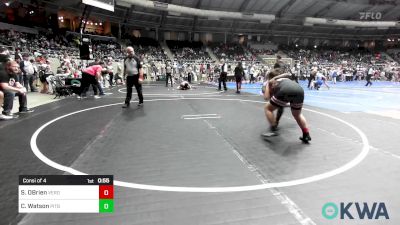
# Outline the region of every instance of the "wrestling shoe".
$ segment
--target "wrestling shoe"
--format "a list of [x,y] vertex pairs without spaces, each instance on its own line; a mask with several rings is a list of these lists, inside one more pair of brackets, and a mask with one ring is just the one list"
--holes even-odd
[[14,119],[18,118],[19,116],[19,115],[14,113],[8,112],[2,112],[2,115],[9,116],[13,118]]
[[271,125],[270,130],[269,132],[266,132],[260,135],[263,137],[268,137],[277,136],[279,135],[277,131],[277,129],[278,131],[277,126],[272,126]]
[[25,114],[34,112],[34,110],[32,109],[25,109],[18,112],[21,114]]
[[0,120],[10,120],[15,118],[13,116],[9,116],[1,114],[0,115]]
[[124,108],[129,108],[130,107],[130,103],[126,103],[121,107]]
[[302,141],[304,142],[302,143],[309,143],[310,140],[311,142],[311,138],[309,134],[310,133],[303,133],[303,136],[298,138]]

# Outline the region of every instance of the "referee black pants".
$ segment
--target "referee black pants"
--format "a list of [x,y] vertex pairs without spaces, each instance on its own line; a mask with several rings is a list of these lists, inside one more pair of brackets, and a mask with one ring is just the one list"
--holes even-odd
[[133,85],[135,86],[139,99],[139,103],[143,103],[142,85],[139,82],[139,75],[135,75],[133,76],[127,76],[126,78],[127,96],[126,94],[125,104],[129,104],[132,98],[132,93]]
[[221,72],[219,79],[219,83],[218,90],[221,90],[221,84],[222,82],[225,92],[227,89],[226,83],[227,77],[227,73],[225,72]]
[[169,79],[171,83],[171,87],[173,87],[172,74],[170,73],[166,73],[166,87],[168,87],[168,83]]

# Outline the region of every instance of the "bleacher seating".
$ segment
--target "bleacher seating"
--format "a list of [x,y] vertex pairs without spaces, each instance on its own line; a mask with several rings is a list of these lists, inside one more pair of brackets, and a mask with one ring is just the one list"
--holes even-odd
[[171,50],[174,55],[174,58],[179,61],[185,60],[194,61],[209,61],[212,59],[211,58],[205,50],[202,43],[200,42],[178,41],[167,41],[167,45]]

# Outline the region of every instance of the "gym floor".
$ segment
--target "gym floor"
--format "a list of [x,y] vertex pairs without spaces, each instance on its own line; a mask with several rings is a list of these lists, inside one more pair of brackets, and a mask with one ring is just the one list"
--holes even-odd
[[[364,87],[362,82],[331,84],[331,89],[307,90],[303,112],[309,124],[312,140],[310,144],[302,144],[299,138],[301,131],[292,117],[289,108],[285,110],[280,126],[280,136],[262,139],[260,134],[269,128],[263,110],[265,103],[259,93],[259,85],[244,85],[242,93],[238,96],[232,88],[226,92],[218,92],[215,86],[195,85],[195,90],[183,91],[167,88],[160,83],[151,83],[144,85],[145,104],[138,109],[134,101],[129,109],[121,109],[126,90],[122,87],[115,87],[109,90],[110,94],[100,99],[89,98],[81,100],[71,97],[36,107],[35,112],[12,121],[1,121],[0,126],[1,163],[0,168],[2,175],[0,215],[5,224],[37,225],[50,224],[64,225],[81,224],[177,225],[210,224],[275,224],[400,224],[400,218],[400,175],[400,140],[397,132],[400,128],[400,85],[396,84],[375,82],[372,87]],[[78,173],[115,175],[114,214],[18,214],[18,174],[70,174],[56,169],[59,164]],[[327,202],[340,203],[367,203],[370,208],[374,202],[385,203],[389,219],[335,219],[329,220],[322,215],[322,208]],[[350,210],[355,217],[357,211],[354,204]]]

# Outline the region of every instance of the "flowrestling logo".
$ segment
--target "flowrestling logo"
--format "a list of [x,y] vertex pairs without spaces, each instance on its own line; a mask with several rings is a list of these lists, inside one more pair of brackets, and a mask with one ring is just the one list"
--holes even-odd
[[381,20],[382,18],[382,13],[380,12],[359,12],[360,18],[360,20]]
[[389,219],[389,215],[385,203],[377,202],[372,203],[372,205],[365,202],[361,203],[357,202],[350,202],[346,203],[342,202],[338,205],[332,202],[327,202],[329,203],[324,204],[322,208],[322,213],[323,217],[329,220],[336,219],[339,215],[339,219],[351,219],[349,220],[358,219],[367,219],[372,220],[385,219]]

